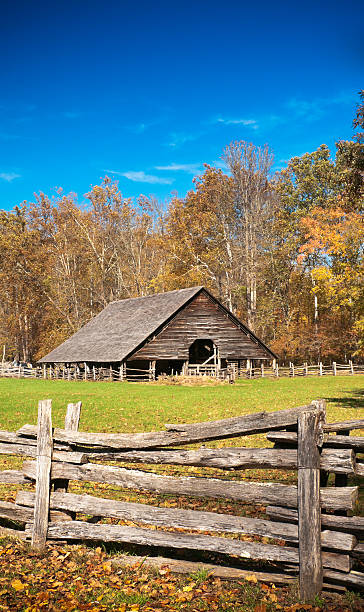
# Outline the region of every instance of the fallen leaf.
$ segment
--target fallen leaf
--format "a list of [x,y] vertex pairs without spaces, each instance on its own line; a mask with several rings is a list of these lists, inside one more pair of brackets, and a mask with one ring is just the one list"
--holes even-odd
[[25,589],[26,585],[22,583],[19,579],[16,579],[11,582],[11,586],[12,586],[14,590],[19,591],[21,591]]

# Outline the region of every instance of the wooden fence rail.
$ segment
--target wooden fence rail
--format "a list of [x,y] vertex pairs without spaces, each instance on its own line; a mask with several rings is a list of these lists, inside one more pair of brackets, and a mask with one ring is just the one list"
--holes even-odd
[[[38,366],[34,367],[22,366],[15,366],[0,363],[0,377],[17,378],[31,378],[52,380],[121,382],[127,380],[131,382],[140,382],[154,380],[156,376],[148,369],[132,368],[125,364],[120,367],[113,366],[107,367],[87,366],[86,368],[77,366]],[[214,366],[189,366],[188,371],[188,376],[217,376],[226,379],[246,378],[246,379],[293,377],[330,376],[364,374],[364,364],[355,364],[351,361],[346,364],[341,364],[334,362],[330,364],[306,364],[297,365],[292,363],[288,366],[279,366],[269,367],[262,365],[254,367],[241,367],[233,361],[228,367],[218,372],[214,371]]]
[[[339,434],[364,427],[364,420],[327,424],[325,404],[322,400],[297,408],[271,413],[261,413],[211,422],[188,424],[168,424],[165,431],[135,434],[86,433],[78,431],[81,403],[68,405],[64,429],[51,429],[51,401],[47,400],[39,404],[38,426],[25,425],[17,432],[0,432],[0,453],[18,455],[37,459],[24,462],[22,470],[0,471],[0,482],[11,484],[35,483],[35,490],[18,490],[15,503],[0,501],[0,517],[21,523],[25,530],[15,532],[26,539],[31,539],[33,547],[41,550],[48,540],[84,540],[111,541],[172,550],[210,551],[227,559],[232,555],[243,560],[256,560],[267,565],[266,571],[256,573],[260,579],[277,583],[291,583],[293,570],[299,577],[301,598],[309,600],[321,592],[322,586],[338,584],[357,589],[364,589],[364,574],[355,570],[355,563],[363,553],[360,541],[364,534],[364,518],[345,514],[355,512],[358,496],[358,486],[324,486],[322,475],[333,471],[336,479],[359,474],[357,452],[364,448],[364,437]],[[118,501],[67,492],[69,480],[84,482],[100,482],[138,491],[150,491],[156,494],[224,499],[245,503],[265,505],[268,519]],[[297,486],[274,483],[261,483],[227,479],[224,475],[215,477],[167,476],[123,466],[133,463],[190,466],[226,470],[252,468],[298,470]],[[275,448],[254,448],[238,447],[185,449],[169,447],[249,435],[263,431],[274,444]],[[98,523],[102,519],[115,519],[125,524]],[[92,522],[77,519],[77,514],[93,516]],[[256,541],[238,540],[240,536],[253,536]],[[215,567],[217,572],[229,572],[229,567]],[[335,447],[342,437],[347,443]],[[232,573],[246,570],[231,569]],[[184,530],[173,533],[169,529]]]

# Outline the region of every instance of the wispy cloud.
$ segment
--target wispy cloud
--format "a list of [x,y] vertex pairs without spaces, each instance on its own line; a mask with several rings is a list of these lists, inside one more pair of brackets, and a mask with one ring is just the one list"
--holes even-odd
[[258,124],[257,120],[253,119],[239,118],[229,118],[217,117],[210,122],[215,124],[234,125],[241,125],[256,130],[259,128],[259,124]]
[[206,132],[199,132],[193,133],[177,132],[173,132],[169,134],[169,139],[166,145],[172,148],[177,148],[183,145],[188,142],[192,142],[196,140],[202,136]]
[[0,140],[7,141],[18,140],[21,138],[20,135],[12,133],[4,132],[0,132]]
[[62,116],[68,119],[76,119],[81,117],[81,112],[77,111],[65,111],[60,114],[64,115]]
[[217,168],[222,169],[220,170],[226,171],[228,170],[228,166],[227,165],[224,161],[220,159],[221,160],[216,160],[212,161],[212,165]]
[[4,172],[5,173],[0,173],[0,178],[5,181],[10,183],[14,180],[18,178],[21,178],[21,175],[13,172],[8,173]]
[[354,104],[357,96],[350,92],[342,92],[334,96],[323,98],[321,97],[309,99],[302,99],[294,97],[290,98],[286,103],[285,106],[295,117],[304,119],[307,121],[313,121],[321,118],[332,106],[341,105]]
[[152,124],[142,122],[140,123],[129,127],[129,129],[133,132],[137,134],[141,134],[145,132]]
[[201,164],[183,164],[171,163],[171,164],[164,166],[156,166],[155,169],[161,171],[180,171],[188,173],[193,174],[197,173],[201,168]]
[[165,178],[159,177],[155,175],[148,174],[143,171],[131,171],[123,172],[112,170],[107,170],[103,170],[108,173],[124,177],[134,182],[154,184],[171,184],[175,181],[173,178]]
[[136,134],[142,134],[144,133],[151,128],[160,124],[165,120],[162,117],[147,121],[143,121],[139,123],[132,125],[127,126],[127,129]]

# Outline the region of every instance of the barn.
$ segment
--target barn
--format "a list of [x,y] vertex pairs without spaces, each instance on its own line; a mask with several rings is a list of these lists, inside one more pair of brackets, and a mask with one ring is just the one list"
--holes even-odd
[[207,374],[216,375],[230,367],[239,368],[254,361],[262,363],[276,359],[276,355],[250,330],[227,309],[205,287],[200,286],[141,297],[114,301],[67,340],[41,359],[40,363],[51,366],[74,365],[86,373],[100,369],[118,370],[120,379],[146,377],[154,379],[162,373]]

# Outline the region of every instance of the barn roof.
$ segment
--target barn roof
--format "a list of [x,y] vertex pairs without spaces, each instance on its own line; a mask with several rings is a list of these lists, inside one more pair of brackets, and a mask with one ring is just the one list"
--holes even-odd
[[112,302],[86,324],[72,336],[40,360],[41,363],[73,362],[112,362],[121,361],[136,349],[199,292],[204,287],[199,286],[136,298],[131,298]]
[[67,340],[41,359],[39,363],[61,363],[94,362],[105,363],[122,361],[135,352],[149,339],[161,330],[169,321],[173,317],[198,294],[202,291],[206,292],[241,330],[252,338],[272,357],[277,356],[241,322],[202,286],[188,288],[142,297],[125,299],[112,302]]

